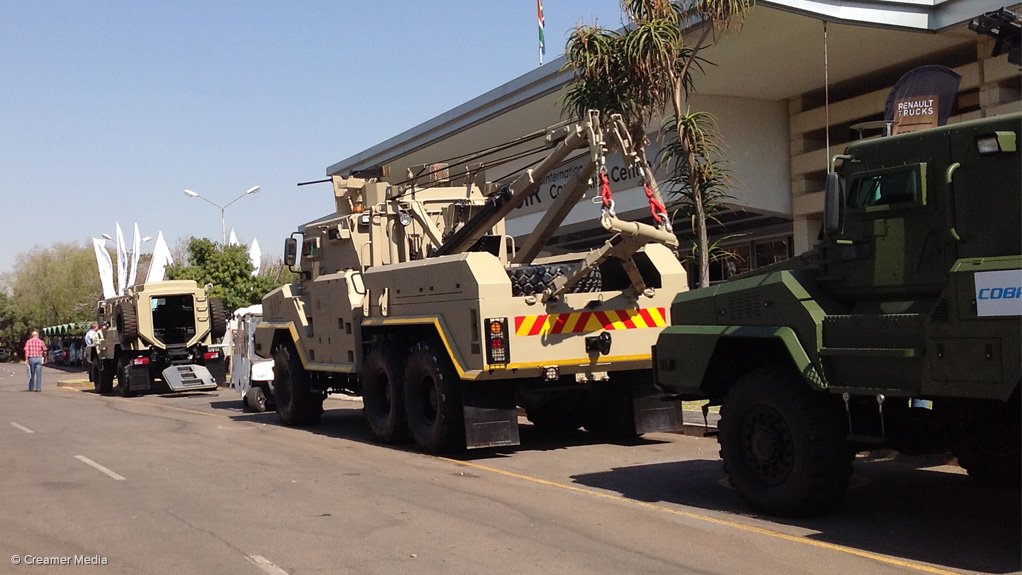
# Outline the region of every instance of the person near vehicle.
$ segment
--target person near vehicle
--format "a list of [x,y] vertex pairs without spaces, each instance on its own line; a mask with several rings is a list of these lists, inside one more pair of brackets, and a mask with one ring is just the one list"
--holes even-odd
[[98,343],[102,336],[97,322],[92,322],[84,337],[84,343],[85,347],[82,351],[82,363],[87,369],[89,376],[89,381],[92,381],[93,377],[91,367],[93,360],[93,354],[95,346]]
[[41,392],[41,388],[43,363],[46,353],[46,345],[39,337],[38,331],[33,330],[30,337],[26,342],[24,348],[24,360],[28,367],[29,383],[29,391]]
[[98,331],[98,325],[95,321],[89,324],[89,328],[84,337],[84,344],[87,346],[91,346],[95,345],[97,339]]

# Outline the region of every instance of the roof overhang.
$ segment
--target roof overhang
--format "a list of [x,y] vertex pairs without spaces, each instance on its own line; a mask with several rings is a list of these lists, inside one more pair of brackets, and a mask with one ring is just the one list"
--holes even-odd
[[966,21],[982,13],[998,9],[1005,4],[986,0],[882,0],[860,1],[812,0],[761,0],[758,4],[838,23],[908,29],[920,31],[937,31]]
[[[896,65],[977,41],[964,22],[1005,5],[997,0],[881,0],[853,2],[830,0],[760,0],[742,29],[703,54],[714,65],[696,82],[697,94],[761,99],[775,101],[797,96],[824,86],[824,22],[829,23],[827,42],[829,49],[829,80],[833,84],[867,75],[881,67]],[[563,70],[564,57],[552,61],[402,133],[328,167],[326,175],[345,175],[409,156],[536,100],[558,93],[571,79],[571,72]],[[521,132],[488,136],[496,141],[524,134],[543,126],[523,126]],[[433,160],[443,158],[444,149]]]

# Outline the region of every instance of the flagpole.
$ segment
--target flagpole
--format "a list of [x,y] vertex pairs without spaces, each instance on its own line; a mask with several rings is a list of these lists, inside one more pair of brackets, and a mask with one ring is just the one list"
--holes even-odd
[[542,0],[537,0],[537,11],[538,33],[539,44],[538,49],[539,65],[543,66],[543,57],[545,53],[545,39],[544,35],[545,21],[543,13]]

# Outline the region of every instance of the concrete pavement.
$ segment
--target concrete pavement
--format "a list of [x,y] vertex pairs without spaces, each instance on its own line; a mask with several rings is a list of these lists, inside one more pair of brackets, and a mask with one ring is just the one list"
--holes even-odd
[[[521,448],[473,452],[457,458],[439,458],[372,444],[356,402],[330,400],[322,426],[302,430],[278,426],[275,414],[244,414],[233,391],[121,399],[56,386],[60,378],[82,380],[46,369],[43,393],[22,393],[22,365],[0,365],[0,492],[6,495],[0,527],[0,573],[291,573],[653,573],[1006,573],[1019,570],[1019,493],[984,490],[954,468],[922,460],[860,461],[849,499],[831,518],[783,522],[751,515],[724,482],[713,439],[659,433],[627,445],[592,443],[584,432],[553,438],[540,436],[524,425]],[[11,566],[7,556],[103,558],[107,565]]]

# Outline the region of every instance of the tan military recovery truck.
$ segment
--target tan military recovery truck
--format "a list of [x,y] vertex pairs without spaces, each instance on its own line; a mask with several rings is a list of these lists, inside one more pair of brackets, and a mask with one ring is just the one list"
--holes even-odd
[[212,390],[225,381],[224,357],[222,351],[210,347],[225,334],[227,319],[222,301],[209,296],[208,290],[189,280],[175,280],[138,285],[127,289],[125,295],[112,298],[100,302],[98,314],[101,325],[101,338],[88,352],[90,359],[90,377],[98,394],[116,392],[124,397],[155,389],[156,380],[160,380],[173,392]]
[[[327,392],[361,394],[370,431],[381,443],[410,439],[427,452],[519,444],[517,406],[521,406],[536,427],[556,430],[585,428],[607,439],[680,427],[680,405],[662,402],[651,384],[650,347],[669,318],[670,301],[687,286],[686,274],[672,250],[677,245],[648,167],[633,148],[618,116],[604,129],[594,111],[583,123],[567,123],[532,135],[550,152],[531,169],[500,183],[486,183],[477,169],[461,179],[447,177],[444,168],[431,167],[432,181],[389,184],[383,169],[356,177],[331,177],[337,212],[301,227],[285,244],[285,262],[298,268],[299,280],[269,293],[263,300],[263,320],[256,329],[255,352],[274,359],[274,392],[278,414],[286,425],[303,425],[318,421]],[[604,246],[589,252],[537,257],[568,212],[590,189],[595,175],[604,207],[592,206],[593,215],[608,232]],[[564,161],[581,156],[589,160],[558,196],[532,234],[518,244],[505,233],[504,218],[538,189],[545,176]],[[604,159],[608,152],[621,152],[630,168],[643,172],[656,225],[624,221],[615,216]]]

